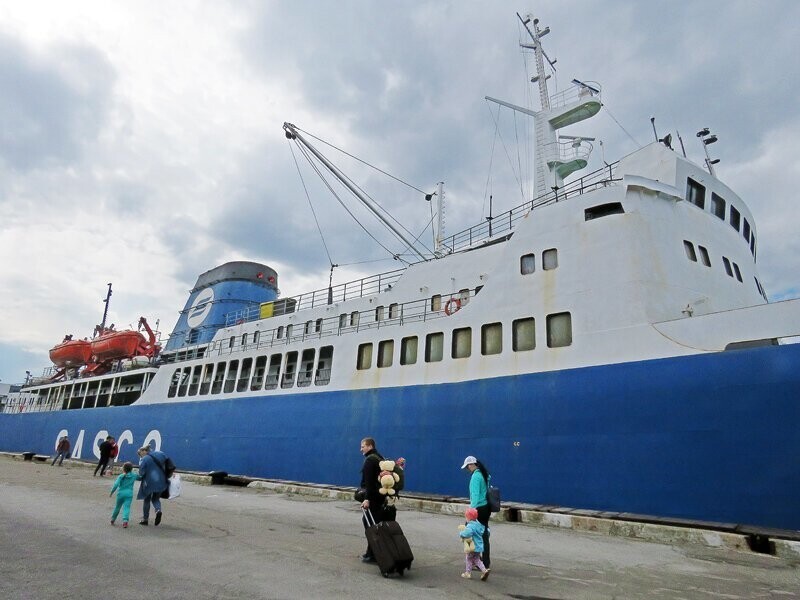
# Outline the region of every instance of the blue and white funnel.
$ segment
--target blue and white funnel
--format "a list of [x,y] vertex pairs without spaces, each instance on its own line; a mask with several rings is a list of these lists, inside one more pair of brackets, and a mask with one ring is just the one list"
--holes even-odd
[[200,275],[171,334],[164,351],[167,352],[181,348],[210,342],[218,330],[225,326],[226,315],[233,312],[245,310],[276,299],[278,294],[277,281],[277,272],[266,265],[244,261],[236,261],[223,264]]

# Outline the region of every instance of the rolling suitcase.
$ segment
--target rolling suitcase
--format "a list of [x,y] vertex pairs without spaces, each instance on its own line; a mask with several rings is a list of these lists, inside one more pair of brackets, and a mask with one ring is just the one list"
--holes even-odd
[[400,526],[396,521],[384,521],[376,524],[373,519],[371,513],[367,510],[362,509],[368,526],[366,532],[368,542],[382,575],[387,578],[393,572],[403,577],[405,570],[409,569],[413,560],[413,554]]

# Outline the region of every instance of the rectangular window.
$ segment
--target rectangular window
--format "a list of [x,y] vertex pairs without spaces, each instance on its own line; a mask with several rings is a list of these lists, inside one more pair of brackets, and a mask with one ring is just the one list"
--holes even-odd
[[226,363],[220,361],[217,365],[212,385],[211,394],[219,394],[222,390],[225,372]]
[[359,370],[365,370],[371,368],[372,352],[373,343],[365,343],[359,345],[358,350],[357,363],[356,368]]
[[353,326],[358,326],[359,322],[359,312],[357,311],[353,311],[350,315],[350,325]]
[[322,318],[318,318],[315,322],[315,332],[319,334],[322,330],[323,319]]
[[233,348],[234,346],[235,340],[235,336],[231,336],[229,339],[228,349],[229,348]]
[[462,307],[466,306],[470,300],[470,292],[468,288],[464,288],[459,291],[458,298],[460,302]]
[[287,341],[290,341],[293,333],[293,324],[290,324],[286,326],[286,337]]
[[391,319],[395,319],[399,317],[400,315],[400,308],[398,303],[393,303],[389,305],[389,318]]
[[255,331],[253,337],[253,344],[257,346],[258,346],[260,338],[260,331]]
[[525,254],[520,259],[520,274],[525,275],[530,274],[535,272],[535,254]]
[[229,393],[234,391],[239,363],[239,360],[233,360],[229,363],[223,391],[225,393]]
[[483,325],[481,329],[481,355],[489,355],[500,354],[502,351],[502,323],[493,323],[489,324]]
[[698,245],[698,248],[702,262],[705,266],[710,267],[711,265],[709,253],[705,247],[701,245]]
[[742,276],[739,268],[737,264],[738,263],[733,262],[732,264],[735,274],[736,279],[740,282],[743,282]]
[[426,337],[425,362],[440,362],[443,358],[443,349],[444,335],[440,332],[428,334]]
[[705,205],[705,187],[699,183],[690,178],[687,178],[687,186],[686,199],[693,204],[703,209]]
[[204,365],[203,370],[199,392],[200,395],[204,395],[208,394],[210,390],[214,366],[213,363]]
[[441,295],[435,295],[431,297],[430,311],[435,312],[442,310]]
[[380,368],[390,367],[392,365],[394,342],[393,340],[386,340],[379,342],[378,347],[377,366]]
[[332,365],[333,346],[325,346],[320,348],[319,357],[315,378],[315,385],[326,385],[330,382]]
[[466,358],[471,356],[471,328],[467,327],[468,328],[459,328],[454,330],[453,333],[451,345],[451,354],[452,358]]
[[253,391],[260,390],[264,383],[264,378],[266,370],[267,356],[263,355],[258,357],[257,357],[250,389]]
[[307,349],[302,352],[300,367],[297,379],[297,387],[303,387],[310,386],[313,378],[315,357],[315,349]]
[[178,396],[182,397],[187,394],[191,368],[187,367],[183,369],[178,388]]
[[512,347],[513,351],[526,351],[535,349],[535,318],[525,318],[514,320],[512,324]]
[[750,249],[751,253],[755,259],[755,253],[756,243],[755,234],[753,233],[751,234],[750,245]]
[[544,251],[542,255],[543,270],[551,270],[557,268],[558,264],[557,249],[552,248]]
[[278,385],[279,374],[282,361],[282,354],[273,354],[270,358],[269,368],[266,376],[264,389],[269,390],[276,389]]
[[339,327],[340,329],[346,327],[348,322],[348,315],[345,313],[339,315]]
[[304,334],[307,335],[312,333],[312,321],[310,321],[312,320],[306,321],[304,328]]
[[182,369],[176,369],[173,374],[168,391],[168,397],[175,397],[177,393],[178,384],[179,384],[181,377]]
[[711,205],[712,213],[721,220],[725,220],[725,216],[726,204],[725,200],[716,194],[712,192],[711,201]]
[[242,366],[241,371],[238,378],[236,390],[238,392],[242,392],[248,390],[249,383],[253,360],[252,358],[247,358],[242,361]]
[[570,346],[572,342],[572,333],[571,314],[567,312],[548,315],[546,324],[547,328],[547,345],[551,348]]
[[733,273],[732,269],[731,264],[728,258],[723,256],[723,262],[726,272],[728,276],[733,277]]
[[418,339],[416,336],[403,338],[401,341],[400,356],[400,365],[406,365],[415,364],[417,361]]
[[246,333],[244,333],[241,338],[241,343],[242,347],[245,347],[247,344],[248,334]]
[[276,337],[278,339],[282,339],[284,336],[284,326],[282,325],[277,328]]
[[729,220],[730,224],[735,230],[740,231],[740,225],[741,217],[739,212],[734,206],[730,206],[730,216]]
[[190,382],[189,384],[188,395],[191,396],[197,395],[199,387],[202,367],[198,365],[193,368]]
[[617,202],[613,202],[588,208],[584,210],[585,217],[585,221],[588,221],[616,214],[624,214],[624,209],[621,203]]
[[375,310],[375,321],[378,322],[384,320],[384,306],[377,306]]
[[694,245],[690,242],[684,239],[684,246],[686,254],[688,259],[694,262],[697,262],[697,257],[695,252]]
[[298,351],[292,351],[287,353],[286,358],[286,362],[281,380],[281,388],[289,388],[293,387],[296,374],[298,358]]
[[747,219],[743,219],[743,225],[742,234],[745,239],[749,244],[750,241],[750,236],[751,230],[750,225]]

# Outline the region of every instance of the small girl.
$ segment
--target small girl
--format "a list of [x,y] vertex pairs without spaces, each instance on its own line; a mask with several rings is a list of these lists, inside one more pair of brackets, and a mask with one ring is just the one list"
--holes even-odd
[[116,504],[112,514],[110,524],[114,525],[121,508],[123,513],[123,528],[127,528],[130,515],[130,510],[133,497],[133,487],[136,480],[136,476],[132,474],[132,463],[126,461],[123,466],[123,471],[117,478],[110,492],[111,497],[117,490]]
[[[477,521],[477,510],[474,508],[468,508],[465,512],[465,516],[467,523],[459,526],[460,536],[465,542],[465,557],[466,571],[460,575],[464,578],[471,578],[471,571],[473,567],[477,567],[481,572],[481,581],[486,581],[491,570],[485,566],[481,559],[481,553],[483,550],[483,534],[485,530],[485,526]],[[469,541],[473,542],[468,547]]]

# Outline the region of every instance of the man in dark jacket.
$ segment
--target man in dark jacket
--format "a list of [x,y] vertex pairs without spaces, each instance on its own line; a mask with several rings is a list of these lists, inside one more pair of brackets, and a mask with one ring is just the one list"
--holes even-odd
[[98,470],[100,470],[100,476],[103,476],[108,465],[113,444],[113,436],[107,436],[107,438],[99,445],[100,457],[99,461],[95,469],[93,476],[97,475]]
[[60,467],[62,465],[63,459],[69,455],[71,445],[67,435],[65,435],[60,439],[56,448],[57,453],[53,461],[51,466],[55,465],[57,459]]
[[[386,498],[380,492],[379,477],[380,471],[379,462],[384,459],[375,448],[375,442],[373,438],[364,438],[361,442],[360,449],[365,458],[362,468],[361,486],[366,492],[366,497],[362,504],[362,508],[369,511],[375,523],[382,522],[384,514],[383,507]],[[362,562],[372,563],[376,562],[373,552],[368,543],[366,554],[362,555]],[[366,531],[369,525],[365,515],[362,519]]]

